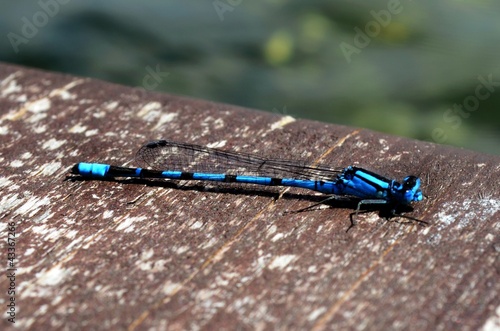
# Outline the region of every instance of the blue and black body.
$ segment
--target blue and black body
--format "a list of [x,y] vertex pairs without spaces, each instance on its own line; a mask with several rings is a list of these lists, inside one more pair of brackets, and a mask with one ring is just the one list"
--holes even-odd
[[[426,222],[404,215],[396,214],[397,208],[408,206],[413,202],[419,202],[424,198],[420,188],[421,180],[415,176],[406,176],[401,183],[362,168],[351,166],[341,169],[335,169],[319,166],[309,166],[303,163],[292,160],[270,159],[255,155],[236,152],[225,151],[192,144],[181,143],[164,140],[148,142],[137,153],[136,159],[147,165],[147,168],[130,168],[97,163],[77,163],[72,169],[72,173],[88,178],[101,179],[120,177],[149,178],[159,178],[179,180],[192,180],[234,183],[243,183],[270,186],[282,186],[303,188],[335,196],[352,196],[360,199],[355,215],[357,215],[362,205],[383,205],[390,208],[392,216],[400,216],[425,224]],[[320,203],[333,198],[329,197]]]

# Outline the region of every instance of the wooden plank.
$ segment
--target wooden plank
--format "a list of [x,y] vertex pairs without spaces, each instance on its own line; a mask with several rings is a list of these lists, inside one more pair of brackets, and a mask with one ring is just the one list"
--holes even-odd
[[[156,93],[91,80],[0,64],[1,225],[5,243],[11,222],[16,232],[14,284],[6,277],[0,278],[4,311],[0,326],[2,330],[13,329],[6,313],[10,297],[4,290],[15,284],[15,326],[24,329],[171,329],[287,329],[340,329],[489,330],[500,325],[499,273],[500,163],[498,157],[348,127],[301,120],[226,105]],[[359,165],[398,179],[408,174],[421,175],[426,198],[410,215],[429,221],[428,227],[383,220],[375,212],[362,215],[358,225],[346,233],[352,206],[337,202],[309,212],[285,214],[321,200],[322,196],[303,190],[268,189],[257,187],[207,187],[191,183],[65,180],[74,162],[94,161],[133,166],[134,151],[145,141],[160,138],[221,146],[225,149],[323,162],[336,166]]]

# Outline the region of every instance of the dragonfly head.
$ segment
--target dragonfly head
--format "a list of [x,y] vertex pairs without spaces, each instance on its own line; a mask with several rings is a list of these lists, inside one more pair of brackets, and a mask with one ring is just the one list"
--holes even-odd
[[413,176],[408,176],[403,179],[403,182],[400,189],[400,193],[402,194],[402,198],[404,203],[408,204],[412,202],[421,201],[423,200],[423,196],[422,192],[420,188],[421,182],[420,178]]

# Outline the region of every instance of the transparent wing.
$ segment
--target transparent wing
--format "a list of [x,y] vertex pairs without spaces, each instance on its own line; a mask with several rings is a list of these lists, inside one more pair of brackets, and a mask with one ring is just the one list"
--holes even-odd
[[282,159],[271,159],[255,155],[245,153],[225,151],[192,144],[175,142],[164,140],[158,140],[149,142],[142,146],[136,154],[136,160],[153,169],[160,170],[173,170],[189,172],[220,173],[235,175],[244,175],[265,176],[283,178],[311,179],[324,180],[333,180],[342,169],[333,169],[321,166],[309,166],[307,163],[299,161]]

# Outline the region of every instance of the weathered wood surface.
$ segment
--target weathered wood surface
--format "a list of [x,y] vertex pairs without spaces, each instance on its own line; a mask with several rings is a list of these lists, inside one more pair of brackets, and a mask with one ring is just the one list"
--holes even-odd
[[[498,157],[375,133],[371,131],[301,120],[203,101],[147,92],[93,80],[31,70],[4,64],[0,66],[0,146],[1,233],[6,244],[9,222],[16,223],[15,327],[36,330],[48,329],[211,330],[335,329],[492,330],[500,326],[500,238],[500,166]],[[317,194],[301,190],[273,190],[251,187],[210,189],[191,183],[177,188],[175,183],[132,183],[125,181],[65,181],[74,162],[89,161],[133,165],[133,153],[143,142],[159,138],[221,146],[228,149],[326,162],[338,166],[357,164],[396,178],[413,173],[423,177],[423,191],[430,198],[416,205],[411,215],[429,221],[428,228],[382,220],[376,212],[361,215],[359,224],[347,233],[351,209],[339,204],[304,213],[283,214],[320,201]],[[0,279],[2,315],[1,330],[13,329],[7,314],[9,280],[5,276]],[[5,274],[7,245],[3,245]]]

